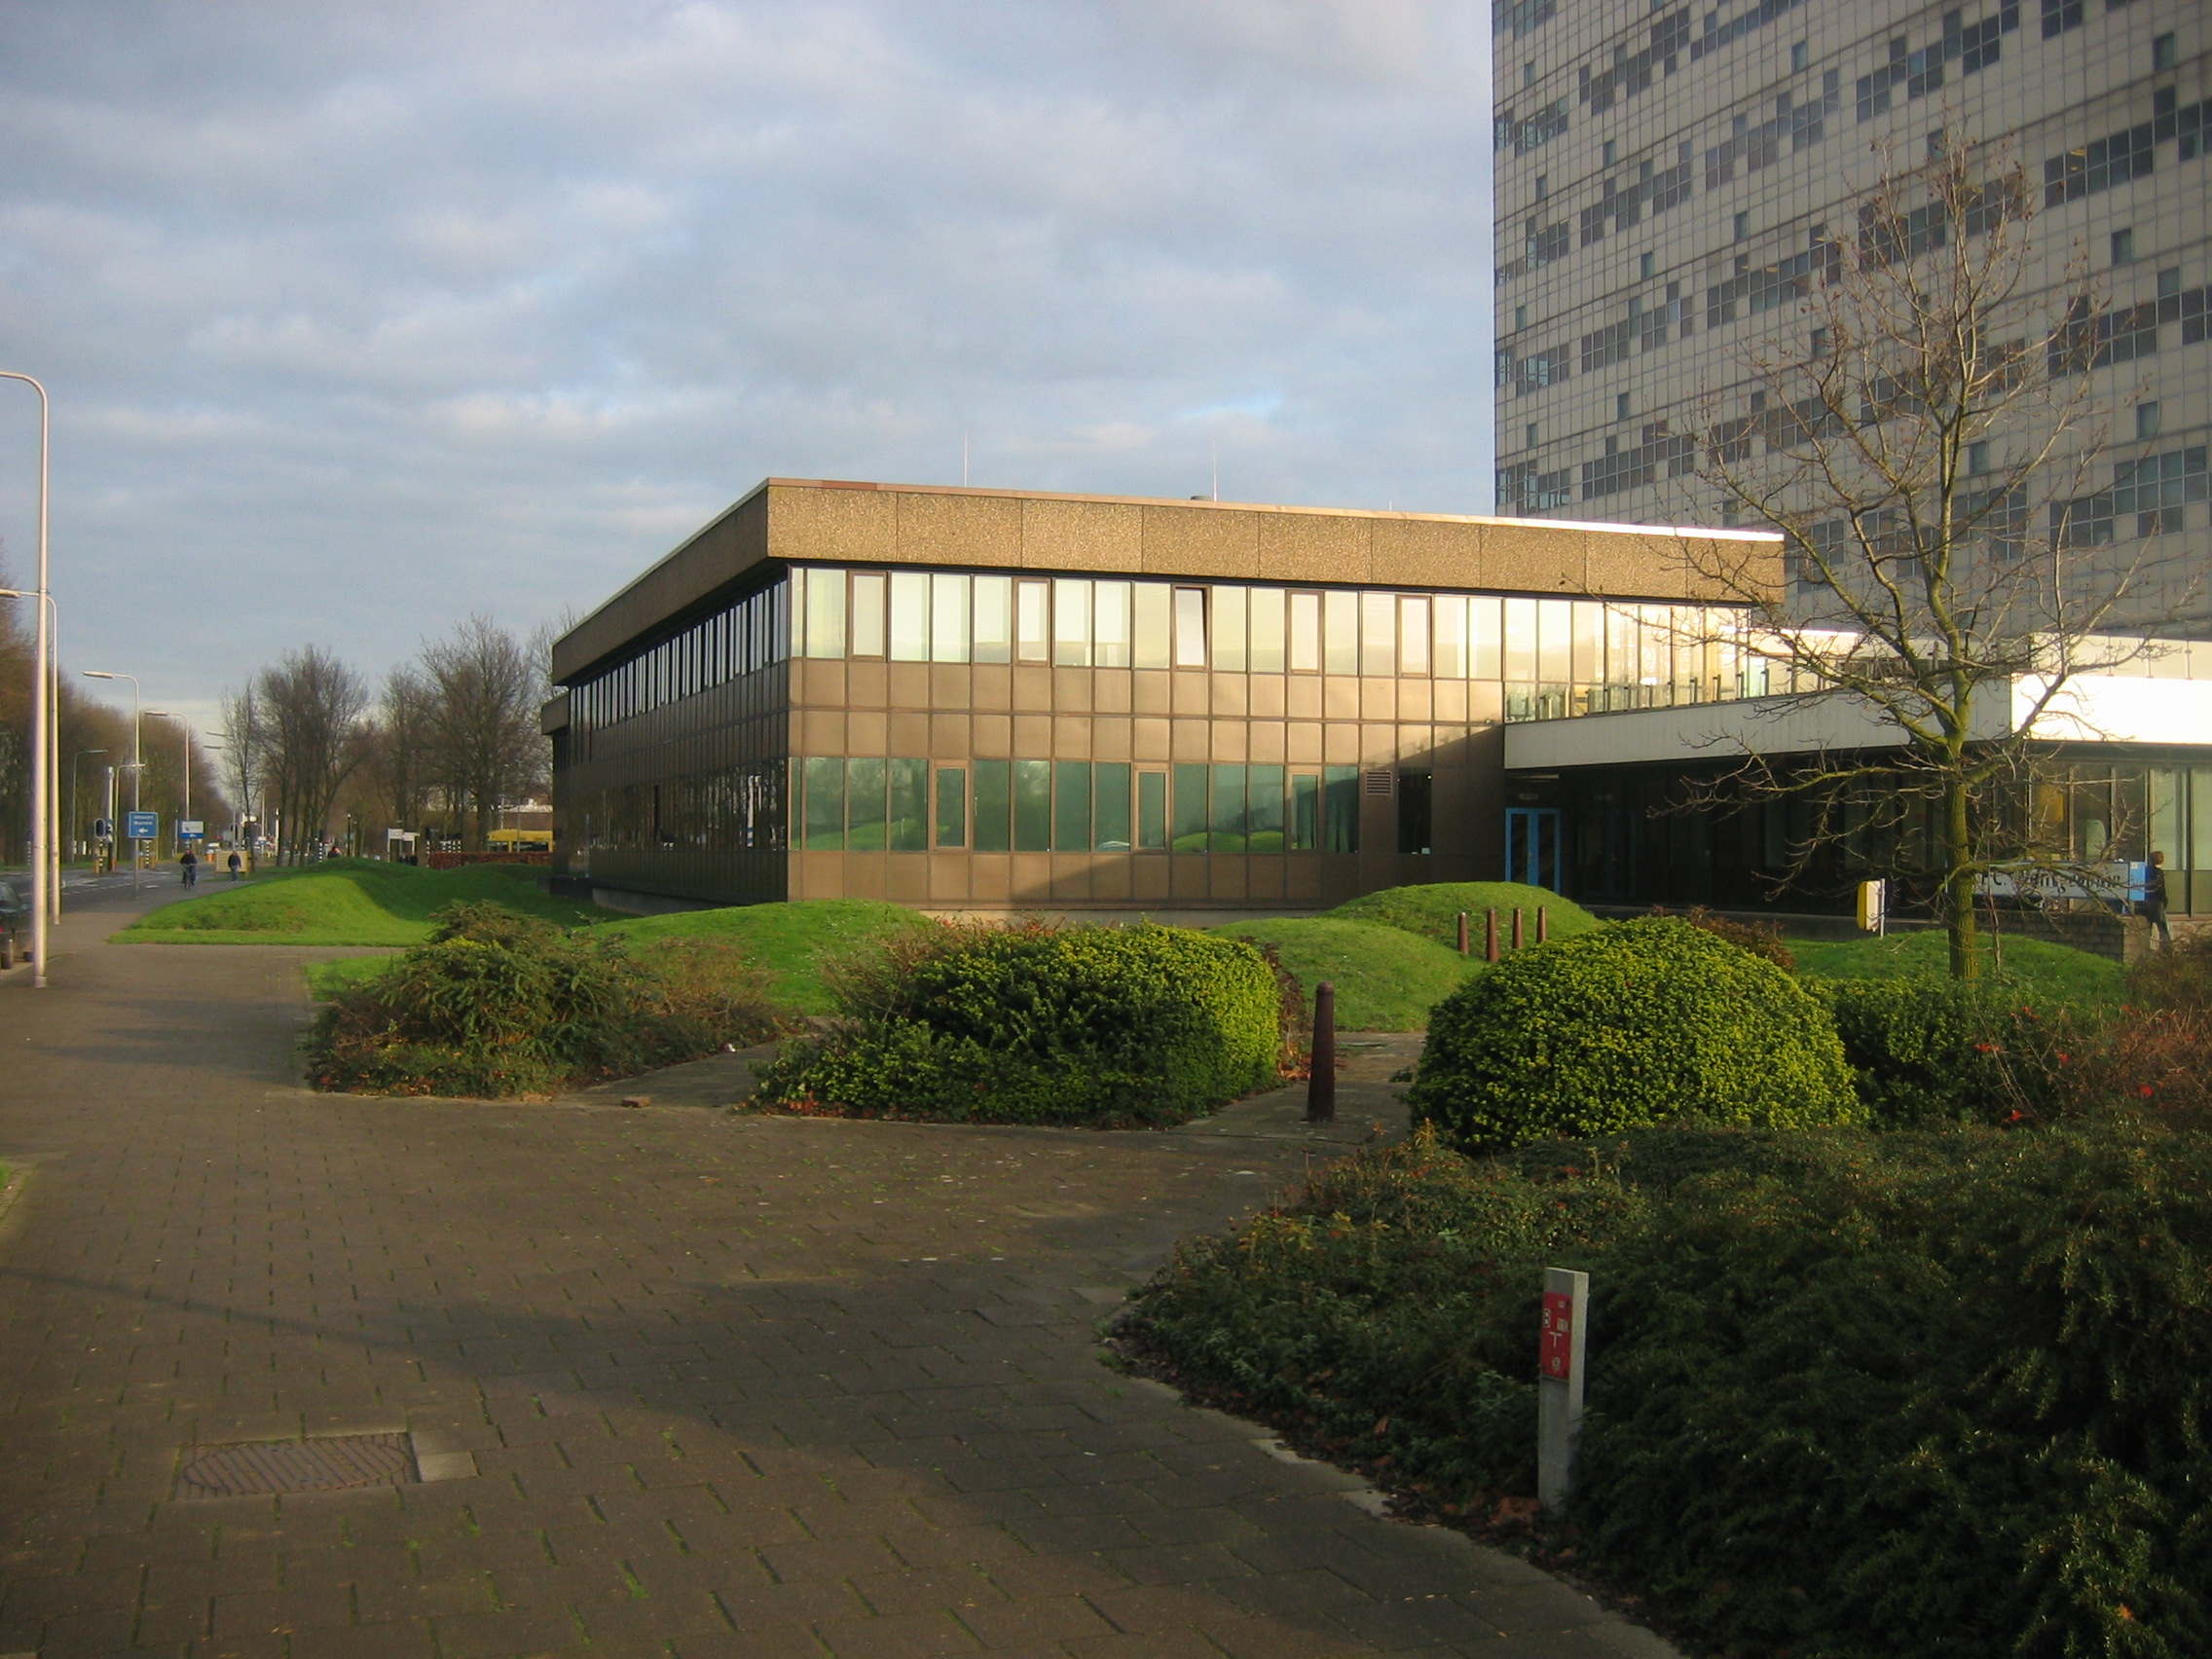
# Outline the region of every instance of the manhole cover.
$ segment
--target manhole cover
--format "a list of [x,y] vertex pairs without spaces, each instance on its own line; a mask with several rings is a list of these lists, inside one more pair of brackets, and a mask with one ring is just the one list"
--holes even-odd
[[183,1498],[314,1492],[367,1486],[410,1483],[417,1478],[411,1442],[404,1432],[232,1446],[202,1453],[186,1464],[179,1477],[178,1495]]

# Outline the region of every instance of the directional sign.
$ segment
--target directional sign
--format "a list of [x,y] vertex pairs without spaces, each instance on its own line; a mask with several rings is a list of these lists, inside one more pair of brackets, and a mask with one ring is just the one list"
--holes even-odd
[[204,821],[181,820],[178,824],[178,832],[181,837],[189,839],[196,838],[204,838]]
[[125,814],[126,837],[134,840],[154,840],[159,838],[159,814],[151,811],[132,811]]

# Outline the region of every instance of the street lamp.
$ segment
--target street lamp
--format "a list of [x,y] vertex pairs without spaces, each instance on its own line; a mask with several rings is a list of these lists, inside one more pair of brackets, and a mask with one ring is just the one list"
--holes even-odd
[[[129,765],[132,782],[132,811],[139,808],[140,778],[142,769],[140,755],[140,688],[137,677],[118,672],[98,671],[83,671],[85,677],[109,681],[128,680],[133,685],[132,759]],[[139,891],[141,886],[139,863],[135,843],[133,843],[133,892]]]
[[50,919],[58,922],[61,911],[61,890],[57,772],[59,701],[56,669],[58,654],[58,606],[54,594],[0,587],[0,597],[43,600],[42,619],[52,622],[48,635],[50,664],[43,682],[49,687],[45,729],[48,788],[45,817]]
[[[55,756],[50,725],[55,699],[51,682],[53,652],[46,606],[38,608],[34,669],[31,810],[27,851],[32,868],[32,965],[34,989],[46,985],[50,902],[48,889],[52,874],[47,857],[53,812]],[[31,387],[40,398],[37,598],[51,600],[49,562],[50,399],[42,383],[25,373],[0,370],[0,379],[19,381]]]

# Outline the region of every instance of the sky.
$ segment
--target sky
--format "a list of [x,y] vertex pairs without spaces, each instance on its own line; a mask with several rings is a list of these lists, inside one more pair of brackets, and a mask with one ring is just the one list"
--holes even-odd
[[[526,631],[589,609],[766,475],[954,484],[983,486],[1185,498],[1219,487],[1221,498],[1479,513],[1491,502],[1489,8],[1408,0],[866,0],[843,3],[291,0],[78,5],[0,0],[0,367],[39,375],[54,395],[52,555],[65,666],[137,673],[147,700],[214,725],[218,697],[292,647],[332,647],[374,681],[470,611]],[[22,586],[35,557],[36,399],[0,382],[0,556]]]

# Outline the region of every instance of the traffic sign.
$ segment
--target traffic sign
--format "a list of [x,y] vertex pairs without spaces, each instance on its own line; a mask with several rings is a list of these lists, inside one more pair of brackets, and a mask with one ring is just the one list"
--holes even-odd
[[204,838],[204,821],[187,820],[180,820],[178,824],[178,833],[180,837],[189,839],[196,838]]
[[134,840],[154,840],[159,838],[159,814],[151,811],[132,811],[125,814],[126,837]]

